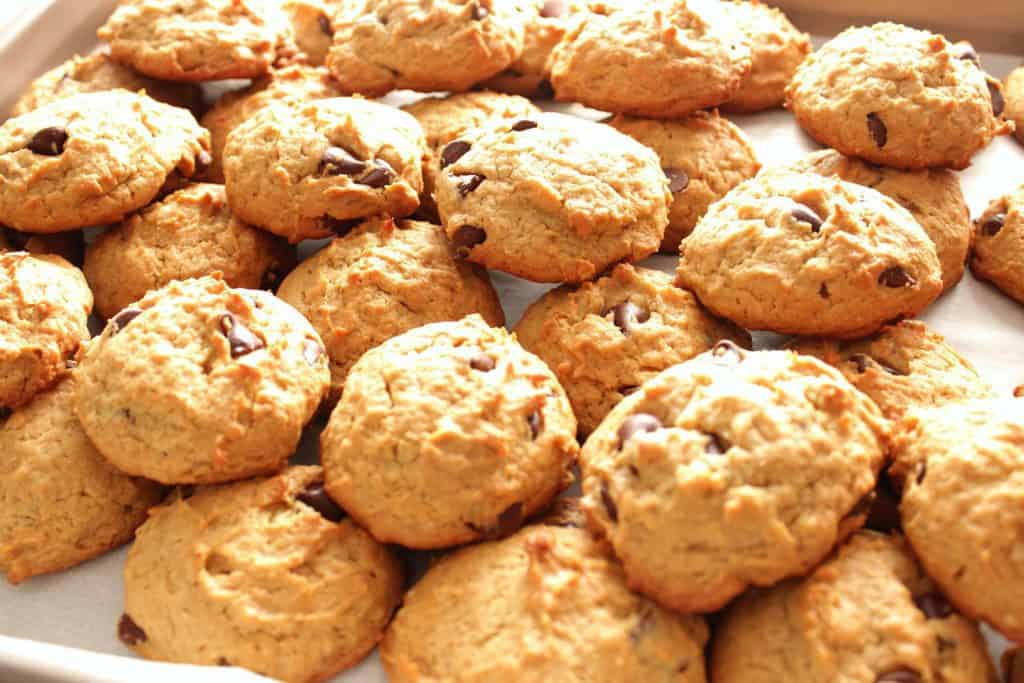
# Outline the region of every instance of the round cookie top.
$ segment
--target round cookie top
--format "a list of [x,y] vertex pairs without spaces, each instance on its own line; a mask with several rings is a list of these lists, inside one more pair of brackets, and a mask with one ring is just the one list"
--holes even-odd
[[652,0],[640,3],[608,2],[591,3],[581,21],[577,21],[552,52],[549,64],[551,82],[558,100],[578,102],[600,110],[656,118],[675,118],[728,101],[735,95],[752,65],[750,48],[725,13],[720,0]]
[[83,269],[95,297],[96,311],[105,318],[110,318],[151,291],[162,287],[170,282],[220,273],[227,284],[233,287],[255,289],[278,284],[295,259],[294,252],[282,241],[235,218],[228,207],[223,186],[211,184],[193,184],[168,196],[98,237],[88,248]]
[[564,286],[550,291],[530,306],[515,329],[517,337],[526,349],[538,355],[555,373],[566,390],[583,434],[591,433],[618,402],[658,373],[708,350],[723,338],[749,348],[751,341],[747,333],[728,322],[709,315],[690,292],[674,286],[670,274],[621,264],[606,276],[575,288]]
[[[1004,86],[1005,102],[1005,115],[1009,120],[1015,122],[1015,136],[1024,144],[1024,65],[1013,70],[1008,77]],[[1024,658],[1020,659],[1024,662]]]
[[337,6],[341,5],[341,0],[284,0],[282,7],[291,25],[296,45],[309,64],[320,66],[324,64],[333,41],[334,30],[331,17]]
[[712,649],[711,678],[717,683],[818,683],[825,680],[855,683],[924,683],[934,681],[993,683],[998,681],[978,625],[953,610],[917,563],[901,537],[861,531],[807,578],[746,596],[731,607],[719,625]]
[[712,206],[682,245],[677,282],[694,291],[706,307],[746,328],[794,334],[850,338],[873,333],[887,321],[917,315],[941,293],[940,267],[934,244],[909,212],[884,195],[869,188],[831,178],[780,170],[760,175],[736,187],[727,197]]
[[959,282],[964,272],[971,240],[970,212],[963,194],[959,179],[954,172],[939,168],[908,171],[879,166],[843,155],[833,150],[820,150],[786,167],[791,170],[834,177],[871,188],[889,197],[911,213],[935,245],[941,268],[944,289],[949,289]]
[[343,514],[323,493],[323,475],[319,467],[293,467],[274,477],[197,490],[191,497],[174,496],[170,502],[156,509],[138,533],[125,565],[125,613],[118,626],[120,640],[148,659],[206,665],[239,666],[288,683],[328,680],[336,673],[360,661],[374,647],[401,598],[403,571],[398,560]]
[[26,404],[35,394],[53,384],[67,372],[67,367],[82,341],[89,339],[87,320],[93,305],[93,298],[82,272],[57,255],[30,255],[24,252],[0,253],[0,412]]
[[97,33],[100,39],[109,43],[112,56],[148,76],[174,81],[207,81],[237,78],[256,78],[266,73],[279,54],[294,51],[289,26],[277,3],[265,0],[121,0],[119,6]]
[[1024,303],[1024,184],[1012,192],[993,201],[976,221],[970,261],[972,272],[978,277],[992,283],[1005,293],[1019,302]]
[[45,105],[76,94],[122,89],[132,91],[145,90],[147,95],[164,103],[198,112],[201,102],[201,92],[194,85],[163,82],[148,78],[113,60],[108,50],[102,49],[85,56],[76,56],[41,76],[32,82],[13,107],[11,115],[16,117]]
[[539,282],[578,282],[590,279],[617,261],[642,259],[657,250],[664,234],[671,197],[668,182],[655,152],[610,127],[561,114],[546,113],[520,121],[492,121],[447,144],[439,155],[440,170],[435,197],[445,229],[458,250],[471,261]]
[[842,342],[819,339],[798,340],[789,347],[796,352],[814,356],[839,369],[850,382],[874,401],[888,419],[897,419],[909,410],[990,397],[993,392],[969,362],[948,345],[942,336],[930,330],[923,322],[913,320],[885,326],[876,334],[864,339]]
[[654,150],[659,156],[669,180],[674,199],[670,207],[669,224],[661,245],[661,251],[676,252],[681,242],[692,230],[711,204],[725,196],[733,187],[757,174],[761,167],[749,138],[740,128],[714,111],[708,112],[699,111],[679,120],[656,120],[617,116],[607,123],[613,127]]
[[426,92],[444,91],[461,92],[505,69],[522,55],[529,3],[512,0],[353,0],[340,5],[332,15],[333,43],[326,60],[327,66],[349,94],[359,93],[371,97],[380,96],[398,88]]
[[331,370],[331,398],[337,399],[353,364],[368,350],[397,335],[428,323],[458,320],[473,313],[480,313],[491,326],[504,325],[504,315],[496,293],[484,269],[456,258],[454,250],[440,227],[421,221],[370,220],[345,236],[338,238],[298,266],[282,283],[278,295],[306,317],[325,342]]
[[952,45],[941,36],[897,24],[883,23],[868,27],[858,27],[847,29],[802,62],[786,91],[787,103],[806,132],[819,141],[843,153],[888,166],[911,169],[939,166],[966,169],[974,153],[989,143],[994,136],[1009,133],[1011,126],[1001,118],[1003,100],[998,82],[987,80],[985,73],[969,60],[961,59]]
[[292,308],[267,292],[233,289],[216,277],[171,282],[110,319],[102,334],[91,342],[79,360],[76,410],[86,432],[107,460],[124,472],[166,483],[216,483],[279,470],[297,446],[303,427],[316,410],[328,386],[329,374],[321,341],[309,323]]
[[674,613],[630,591],[620,568],[605,547],[582,529],[531,525],[506,540],[479,544],[459,551],[440,560],[407,595],[381,646],[381,658],[391,682],[442,681],[461,683],[484,680],[551,681],[602,683],[642,681],[649,683],[705,683],[703,650],[709,631],[701,618]]
[[439,548],[508,534],[550,502],[570,481],[569,469],[577,455],[576,422],[567,399],[553,374],[540,359],[527,352],[504,329],[490,327],[476,314],[460,321],[426,325],[396,337],[367,352],[351,369],[341,398],[320,441],[328,493],[379,540],[421,549]]
[[0,128],[0,176],[5,180],[0,187],[0,222],[24,231],[46,233],[117,222],[129,213],[149,204],[168,182],[195,175],[209,160],[209,137],[188,111],[155,101],[147,96],[120,90],[75,95],[44,106],[5,122]]
[[716,611],[750,586],[768,586],[811,570],[848,534],[864,523],[878,473],[886,458],[886,424],[876,406],[832,368],[813,358],[782,351],[747,352],[729,342],[721,342],[710,352],[662,372],[619,403],[586,442],[581,455],[585,509],[593,526],[611,542],[633,587],[671,608],[690,613]]
[[1006,399],[951,404],[910,414],[902,421],[894,443],[892,475],[904,483],[900,509],[904,532],[925,569],[959,610],[987,622],[1012,640],[1024,642],[1024,565],[1019,558],[1024,537],[1024,400]]
[[129,541],[136,527],[145,521],[148,509],[160,501],[164,491],[154,483],[121,474],[103,459],[81,428],[73,409],[74,376],[62,380],[56,387],[39,394],[26,406],[16,411],[5,421],[0,420],[0,566],[10,582],[17,583],[37,575],[66,569]]
[[237,126],[251,118],[256,112],[269,104],[285,101],[299,103],[336,97],[342,94],[325,68],[296,64],[273,70],[269,75],[255,81],[246,88],[225,93],[200,120],[201,125],[210,132],[212,162],[203,175],[208,181],[224,184],[223,152],[228,136]]
[[411,214],[419,205],[418,195],[423,186],[421,164],[425,145],[421,128],[412,116],[392,107],[359,98],[333,98],[304,103],[273,104],[262,108],[228,134],[223,161],[228,199],[235,214],[241,219],[295,242],[324,237],[351,229],[351,220],[382,214],[401,217]]

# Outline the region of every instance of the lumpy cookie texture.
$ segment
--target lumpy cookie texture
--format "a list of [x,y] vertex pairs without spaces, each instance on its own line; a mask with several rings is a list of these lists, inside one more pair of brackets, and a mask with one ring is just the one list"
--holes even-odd
[[1024,303],[1024,184],[1012,192],[993,201],[976,221],[970,261],[972,272],[980,278],[990,282],[1016,301]]
[[154,510],[139,532],[125,565],[125,612],[117,627],[122,642],[149,659],[213,666],[238,666],[289,683],[323,681],[362,660],[374,647],[401,598],[404,571],[390,550],[374,541],[323,494],[323,475],[319,467],[293,467],[274,477],[199,489],[189,497],[177,494],[166,504]]
[[808,572],[865,521],[878,474],[886,459],[887,427],[877,407],[833,369],[815,359],[783,351],[746,352],[730,342],[720,342],[712,351],[658,374],[618,404],[585,443],[582,451],[583,505],[594,529],[609,540],[623,566],[631,587],[674,609],[689,613],[717,611],[749,587],[765,587]]
[[340,400],[321,438],[321,455],[326,474],[326,491],[379,540],[425,550],[507,535],[548,504],[571,481],[569,470],[577,454],[576,421],[564,392],[552,372],[501,328],[492,328],[476,314],[460,321],[426,325],[394,338],[367,352],[351,369]]
[[601,683],[644,681],[651,683],[705,683],[703,650],[709,631],[701,618],[674,613],[629,590],[621,570],[604,545],[582,529],[543,525],[528,527],[506,540],[472,546],[440,560],[407,595],[381,646],[382,661],[391,681],[401,683],[430,680],[457,683],[485,680],[550,681]]
[[1004,86],[1006,111],[1004,116],[1015,123],[1016,130],[1015,134],[1018,140],[1024,143],[1024,67],[1019,67],[1010,73]]
[[332,17],[337,8],[342,4],[342,0],[284,0],[282,7],[291,24],[296,46],[310,64],[323,65],[333,42],[334,32]]

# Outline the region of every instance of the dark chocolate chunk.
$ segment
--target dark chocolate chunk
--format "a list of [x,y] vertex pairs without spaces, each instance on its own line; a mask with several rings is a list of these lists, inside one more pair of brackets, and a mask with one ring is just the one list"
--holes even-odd
[[118,622],[118,638],[126,645],[133,646],[146,641],[148,638],[144,630],[125,612]]
[[28,149],[36,154],[47,156],[58,156],[62,154],[69,136],[66,129],[61,126],[45,127],[34,134],[28,145]]
[[888,135],[886,126],[877,113],[869,113],[867,116],[867,126],[870,134],[876,145],[879,149],[884,148],[887,143]]
[[675,168],[663,168],[663,171],[668,179],[670,190],[673,194],[677,194],[686,190],[690,182],[690,179],[687,173],[681,169]]
[[456,255],[461,258],[467,258],[474,247],[484,243],[487,239],[487,235],[485,231],[475,226],[462,226],[456,230],[451,239],[451,241],[456,251]]
[[618,430],[619,449],[623,448],[625,444],[638,434],[657,431],[663,427],[662,422],[655,416],[645,413],[637,413],[625,419]]
[[318,512],[324,519],[336,523],[340,522],[345,517],[345,513],[329,496],[326,491],[322,482],[314,482],[305,489],[296,495],[296,500],[304,504]]
[[625,336],[629,336],[637,326],[642,324],[648,321],[650,317],[649,311],[629,301],[617,305],[609,310],[613,315],[613,321],[616,326]]
[[878,279],[879,284],[889,288],[899,288],[912,287],[916,285],[916,281],[906,270],[899,266],[894,266],[887,269],[881,273]]
[[113,330],[112,334],[116,334],[137,317],[142,314],[143,310],[136,308],[130,307],[122,310],[118,313],[110,320],[110,324],[113,326]]
[[471,144],[462,140],[457,140],[448,144],[443,150],[441,154],[441,160],[440,167],[443,169],[455,163],[471,149]]
[[221,316],[219,324],[221,331],[228,340],[232,357],[237,358],[266,347],[262,340],[231,313],[226,313]]

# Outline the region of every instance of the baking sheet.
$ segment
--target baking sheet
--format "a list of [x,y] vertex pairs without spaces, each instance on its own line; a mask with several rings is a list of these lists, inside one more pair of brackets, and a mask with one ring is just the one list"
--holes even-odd
[[[126,550],[122,549],[58,575],[35,578],[16,588],[0,582],[0,683],[72,682],[79,683],[135,683],[139,681],[258,681],[266,679],[236,670],[170,666],[139,660],[116,639],[116,624],[123,607],[122,571]],[[998,392],[1005,395],[1024,381],[1024,308],[968,274],[957,288],[940,299],[922,317],[973,363]],[[52,3],[29,0],[21,5],[20,20],[12,20],[9,0],[0,2],[0,73],[6,74],[0,85],[0,111],[7,112],[26,82],[76,52],[87,51],[94,43],[94,31],[113,7],[114,1],[59,0]],[[1024,183],[1024,148],[1005,136],[980,153],[960,178],[973,215],[979,214],[990,200]],[[731,116],[750,136],[764,165],[792,162],[818,147],[797,128],[790,113],[779,111],[747,116]],[[526,306],[549,288],[497,273],[492,274],[511,326],[519,319]],[[359,666],[336,678],[334,683],[387,683],[375,653]],[[1003,77],[1022,60],[1012,56],[983,53],[984,66],[995,76]],[[303,461],[315,460],[316,426],[306,434],[301,450]],[[545,107],[597,119],[601,114],[581,107],[542,103]],[[643,264],[672,272],[676,258],[657,256]],[[399,93],[386,99],[395,105],[409,101],[413,96]],[[989,637],[994,654],[1003,649],[1001,639]],[[758,334],[761,344],[772,337]]]

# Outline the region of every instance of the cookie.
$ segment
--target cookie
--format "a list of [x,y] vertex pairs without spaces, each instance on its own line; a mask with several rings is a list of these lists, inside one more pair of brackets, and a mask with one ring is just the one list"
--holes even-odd
[[148,509],[160,501],[164,491],[154,483],[122,475],[103,459],[82,430],[72,407],[74,379],[70,377],[61,381],[53,388],[39,394],[28,404],[0,423],[0,567],[11,583],[18,583],[34,576],[67,569],[130,541],[136,527],[145,521]]
[[747,113],[781,107],[785,99],[785,90],[797,68],[812,49],[810,37],[796,28],[782,11],[755,0],[733,0],[724,4],[725,13],[743,35],[750,47],[752,56],[752,67],[731,99],[721,106],[730,111]]
[[1024,303],[1024,184],[1012,192],[992,202],[976,222],[970,261],[971,269],[975,276],[992,283],[1009,296],[1019,302]]
[[323,492],[323,475],[319,467],[293,467],[274,477],[197,490],[190,498],[177,496],[152,512],[129,552],[125,568],[125,613],[117,627],[121,641],[148,659],[216,666],[239,666],[281,681],[300,683],[326,680],[363,659],[374,647],[401,598],[403,574],[399,561],[353,522]]
[[299,103],[340,96],[341,92],[324,68],[293,64],[273,71],[267,76],[257,80],[244,89],[225,93],[200,121],[201,125],[210,132],[212,162],[203,176],[207,181],[224,184],[223,162],[223,151],[229,134],[237,126],[251,118],[259,110],[269,104],[283,101]]
[[713,107],[734,98],[752,65],[751,50],[718,0],[653,0],[639,3],[604,2],[590,4],[581,21],[577,21],[553,50],[549,61],[550,80],[558,100],[581,103],[599,110],[655,118],[679,118],[697,110]]
[[531,525],[506,540],[477,544],[440,560],[406,596],[380,647],[383,665],[392,683],[439,681],[454,683],[483,680],[548,681],[705,683],[703,650],[709,631],[702,618],[674,613],[630,591],[620,568],[605,546],[580,529]]
[[993,391],[969,362],[948,345],[942,336],[932,331],[922,321],[913,320],[885,326],[876,334],[864,339],[844,342],[816,339],[798,340],[788,347],[797,352],[814,356],[838,369],[852,384],[871,398],[887,418],[898,419],[910,410],[990,397]]
[[617,405],[582,448],[583,505],[593,527],[610,541],[624,567],[631,588],[653,597],[667,607],[688,613],[715,612],[749,587],[766,587],[788,578],[806,574],[865,521],[878,474],[886,459],[886,423],[876,406],[833,369],[816,359],[784,351],[746,352],[730,342],[720,342],[712,351],[658,374]]
[[338,238],[298,266],[282,283],[278,295],[307,318],[325,342],[331,373],[331,400],[339,398],[350,368],[365,352],[400,334],[429,323],[458,320],[473,313],[480,313],[491,326],[503,326],[504,317],[499,300],[486,272],[478,266],[459,260],[440,226],[414,221],[379,219],[366,222],[346,236]]
[[740,128],[714,111],[708,112],[695,112],[684,118],[670,121],[615,116],[608,124],[652,149],[659,155],[673,194],[668,227],[661,245],[661,251],[676,252],[681,242],[692,230],[711,204],[725,196],[735,186],[757,174],[761,167],[749,138]]
[[333,44],[327,56],[326,64],[347,93],[376,97],[397,89],[460,92],[502,71],[522,55],[529,3],[517,0],[426,0],[417,3],[405,0],[355,0],[341,4],[332,15]]
[[292,308],[269,293],[231,288],[219,278],[207,277],[170,283],[112,317],[101,335],[92,341],[80,358],[74,407],[84,428],[104,457],[123,472],[170,484],[217,483],[280,470],[294,451],[304,426],[314,413],[328,387],[329,373],[321,341],[309,323]]
[[109,43],[112,57],[151,77],[165,80],[198,82],[231,79],[255,78],[266,74],[279,55],[295,52],[290,27],[278,3],[267,0],[122,0],[115,12],[97,32],[98,38]]
[[1006,109],[1005,114],[1006,118],[1015,123],[1015,136],[1024,144],[1024,65],[1011,72],[1006,81],[1004,87],[1005,105]]
[[716,633],[711,655],[711,678],[717,683],[818,683],[826,680],[854,683],[922,683],[932,681],[999,683],[977,623],[953,610],[915,560],[902,538],[862,531],[807,578],[744,597],[727,612]]
[[956,173],[943,169],[927,169],[908,171],[878,166],[845,156],[833,150],[822,150],[811,154],[786,167],[795,171],[816,173],[869,187],[889,197],[909,211],[921,226],[935,245],[941,268],[944,291],[950,289],[960,281],[964,272],[971,239],[972,227],[969,210]]
[[228,208],[223,186],[211,184],[193,184],[166,197],[101,235],[88,246],[83,269],[94,295],[97,314],[109,319],[150,292],[171,282],[220,273],[230,287],[254,289],[277,286],[295,260],[295,253],[283,241],[237,220]]
[[723,338],[749,348],[751,341],[747,333],[728,322],[709,315],[690,292],[674,286],[670,274],[621,264],[606,276],[575,288],[565,286],[552,290],[531,305],[515,328],[520,343],[547,363],[565,388],[578,421],[581,434],[590,434],[622,398],[662,371],[708,350]]
[[438,156],[445,146],[469,131],[480,126],[493,119],[516,121],[533,118],[542,112],[531,101],[522,96],[483,91],[453,94],[443,97],[427,97],[402,108],[416,119],[424,130],[427,149],[423,165],[423,185],[420,213],[431,218],[437,218],[437,209],[433,196],[440,170]]
[[545,508],[571,480],[568,470],[577,456],[576,422],[562,387],[540,359],[525,351],[504,329],[491,327],[477,314],[459,321],[426,325],[396,337],[365,353],[351,369],[342,395],[320,440],[328,493],[379,541],[419,549],[440,548],[512,533],[526,519]]
[[998,82],[989,80],[973,61],[959,58],[954,46],[938,35],[889,22],[867,27],[849,28],[802,62],[786,91],[787,104],[804,130],[814,139],[847,155],[898,168],[915,169],[938,166],[962,169],[968,166],[973,155],[996,136],[1010,132],[1012,126],[1002,118],[1003,100]]
[[291,24],[296,45],[309,64],[320,66],[324,64],[333,41],[334,32],[331,16],[342,0],[285,0],[282,7]]
[[106,91],[120,89],[135,91],[143,90],[152,98],[170,105],[187,109],[198,114],[202,103],[202,93],[195,85],[164,82],[148,78],[113,60],[107,49],[101,49],[84,56],[76,56],[34,80],[14,105],[11,116],[16,117],[45,105],[76,94]]
[[940,266],[934,244],[910,213],[880,193],[860,185],[820,176],[776,170],[759,176],[738,186],[724,199],[711,207],[682,245],[677,283],[695,292],[703,304],[713,312],[748,329],[769,330],[782,333],[847,338],[869,335],[890,320],[914,316],[928,306],[942,291]]
[[34,256],[24,252],[0,253],[0,414],[27,403],[35,394],[53,384],[67,372],[67,365],[73,358],[81,342],[89,339],[87,320],[93,304],[92,295],[81,272],[59,256],[51,255]]
[[445,146],[438,157],[440,172],[434,198],[447,233],[460,253],[473,262],[537,282],[580,282],[592,278],[615,262],[640,260],[658,249],[668,222],[669,184],[656,153],[608,126],[561,114],[545,113],[518,122],[492,121]]
[[25,233],[6,228],[0,227],[0,252],[15,251],[25,251],[34,255],[51,254],[60,256],[73,265],[80,266],[83,260],[85,248],[84,234],[80,231],[45,234],[39,234]]
[[302,104],[274,104],[261,109],[229,133],[223,155],[227,196],[233,212],[240,219],[296,242],[345,232],[352,227],[350,221],[382,214],[403,218],[417,210],[422,185],[421,163],[425,145],[421,128],[413,117],[392,107],[357,98],[333,98]]
[[118,90],[79,94],[52,103],[5,122],[0,130],[0,223],[28,232],[51,233],[116,222],[130,213],[151,203],[165,186],[195,175],[209,160],[209,137],[188,111],[161,103],[143,95]]
[[1024,534],[1024,401],[1018,398],[952,404],[908,415],[901,424],[894,443],[892,475],[904,485],[900,509],[904,531],[923,567],[960,611],[990,624],[1013,641],[1024,642],[1024,564],[1019,560]]

